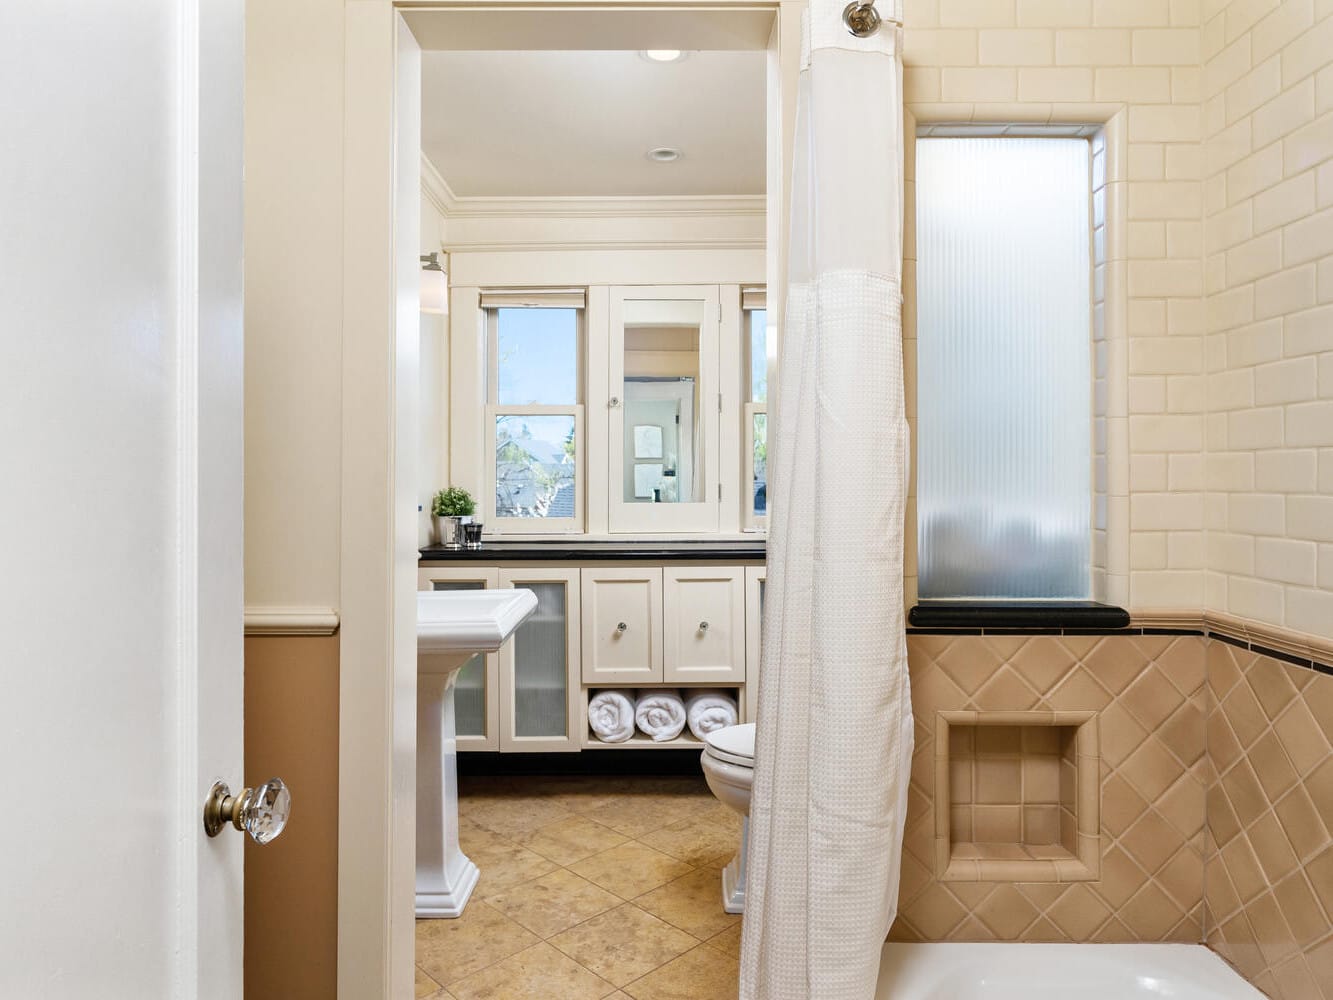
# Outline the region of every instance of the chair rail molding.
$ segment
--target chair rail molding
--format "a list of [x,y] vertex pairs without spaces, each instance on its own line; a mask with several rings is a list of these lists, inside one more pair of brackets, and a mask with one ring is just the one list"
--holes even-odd
[[247,605],[244,610],[244,630],[246,636],[332,636],[337,632],[339,625],[339,615],[336,609],[330,607],[310,606],[263,606]]

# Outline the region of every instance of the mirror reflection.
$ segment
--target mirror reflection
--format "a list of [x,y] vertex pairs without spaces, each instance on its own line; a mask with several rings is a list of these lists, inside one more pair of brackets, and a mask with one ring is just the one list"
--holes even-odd
[[631,300],[624,303],[623,466],[623,500],[628,503],[686,503],[702,501],[701,447],[699,414],[700,334],[705,304],[698,300]]

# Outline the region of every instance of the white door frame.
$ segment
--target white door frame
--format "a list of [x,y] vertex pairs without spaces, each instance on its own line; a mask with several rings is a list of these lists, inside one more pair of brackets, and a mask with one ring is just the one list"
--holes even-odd
[[[345,7],[344,215],[343,252],[341,610],[339,752],[338,984],[341,998],[411,997],[414,968],[415,695],[416,485],[419,209],[420,53],[417,37],[437,49],[440,26],[428,23],[432,4],[386,0],[347,0]],[[532,5],[513,0],[438,8],[439,15],[490,14],[464,24],[470,48],[701,48],[729,25],[737,38],[754,25],[757,11],[772,20],[769,49],[768,283],[775,314],[781,316],[787,237],[786,195],[790,182],[803,1],[723,2],[701,9],[687,0],[657,0],[656,10],[600,0],[555,0]],[[775,389],[776,332],[770,335],[770,409]]]

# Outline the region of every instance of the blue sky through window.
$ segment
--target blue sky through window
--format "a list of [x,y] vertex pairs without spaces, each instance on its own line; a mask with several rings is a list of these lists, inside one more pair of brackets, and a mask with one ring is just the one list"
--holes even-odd
[[577,309],[501,308],[498,312],[498,405],[571,405],[577,403],[578,379]]

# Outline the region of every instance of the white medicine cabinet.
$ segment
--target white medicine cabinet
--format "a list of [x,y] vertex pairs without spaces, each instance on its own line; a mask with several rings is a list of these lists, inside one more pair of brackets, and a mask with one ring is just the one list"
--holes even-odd
[[719,374],[720,314],[717,286],[641,287],[612,287],[609,312],[609,478],[607,484],[611,532],[717,532],[721,497],[719,424],[723,403]]
[[488,536],[631,535],[703,536],[763,531],[766,525],[764,289],[733,284],[592,285],[585,288],[523,289],[455,288],[452,298],[448,383],[450,483],[478,492],[478,511]]

